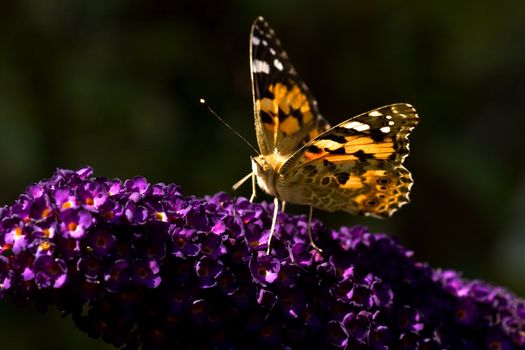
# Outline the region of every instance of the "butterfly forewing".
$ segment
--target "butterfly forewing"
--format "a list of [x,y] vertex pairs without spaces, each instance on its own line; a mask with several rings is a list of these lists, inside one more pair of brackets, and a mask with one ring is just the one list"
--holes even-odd
[[380,217],[389,216],[402,205],[408,202],[408,195],[412,182],[410,174],[402,164],[409,150],[407,137],[419,120],[415,110],[411,105],[401,103],[382,107],[355,117],[339,124],[310,141],[287,160],[280,170],[281,176],[276,184],[278,193],[286,200],[295,203],[312,205],[317,208],[329,211],[345,211],[356,214]]
[[256,131],[259,147],[262,154],[278,153],[282,155],[290,155],[306,143],[328,129],[328,124],[318,111],[317,103],[306,85],[296,72],[274,31],[263,18],[259,16],[252,25],[250,40],[252,86],[253,93]]

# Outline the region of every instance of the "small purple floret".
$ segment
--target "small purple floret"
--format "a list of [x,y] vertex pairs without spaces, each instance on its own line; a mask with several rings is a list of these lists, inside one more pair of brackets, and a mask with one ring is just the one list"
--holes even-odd
[[265,255],[272,220],[273,204],[251,203],[246,198],[234,198],[222,192],[202,199],[183,195],[178,185],[152,184],[140,176],[125,181],[95,177],[89,167],[76,170],[58,170],[51,178],[29,186],[13,205],[0,208],[0,298],[10,296],[18,303],[37,300],[40,305],[55,304],[62,312],[71,314],[77,326],[90,335],[127,350],[142,349],[415,349],[424,350],[457,349],[525,349],[525,302],[503,288],[465,279],[456,271],[434,269],[414,259],[413,254],[391,236],[371,233],[363,226],[329,229],[316,219],[311,227],[315,241],[324,251],[319,254],[309,243],[306,217],[279,213],[270,255]]

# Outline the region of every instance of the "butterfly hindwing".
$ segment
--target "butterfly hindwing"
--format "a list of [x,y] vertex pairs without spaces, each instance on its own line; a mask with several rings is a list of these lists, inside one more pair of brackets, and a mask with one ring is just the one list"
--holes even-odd
[[252,87],[253,92],[256,133],[261,154],[278,153],[282,155],[290,155],[306,143],[328,129],[329,125],[319,112],[317,107],[317,103],[306,85],[296,72],[274,31],[263,18],[259,16],[252,25],[250,41]]
[[306,144],[287,160],[280,170],[282,175],[276,183],[277,191],[290,202],[311,205],[322,210],[333,211],[341,210],[355,214],[383,217],[389,216],[402,205],[408,202],[408,195],[412,182],[411,175],[402,164],[409,150],[407,137],[419,120],[414,108],[408,104],[400,103],[379,108],[350,119],[321,134]]

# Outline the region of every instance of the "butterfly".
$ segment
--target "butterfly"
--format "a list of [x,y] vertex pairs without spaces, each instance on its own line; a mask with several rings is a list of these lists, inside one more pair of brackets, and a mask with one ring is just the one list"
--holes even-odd
[[320,113],[315,98],[295,70],[274,31],[262,17],[258,17],[252,25],[250,39],[250,60],[256,136],[260,154],[251,158],[252,172],[233,187],[235,188],[251,177],[253,189],[251,202],[255,196],[255,182],[265,192],[274,197],[274,214],[267,247],[268,255],[270,251],[270,242],[275,230],[279,201],[310,206],[308,232],[312,246],[320,250],[314,242],[310,229],[313,208],[329,211],[343,211],[353,214],[381,218],[390,216],[398,209],[409,201],[409,194],[413,181],[410,173],[402,164],[409,151],[408,136],[418,122],[418,115],[410,104],[400,103],[384,106],[351,118],[332,127]]

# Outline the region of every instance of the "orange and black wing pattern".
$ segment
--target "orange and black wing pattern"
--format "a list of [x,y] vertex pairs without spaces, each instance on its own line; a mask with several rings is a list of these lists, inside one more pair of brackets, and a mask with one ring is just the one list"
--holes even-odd
[[290,155],[298,150],[302,146],[329,128],[327,121],[322,117],[318,110],[316,101],[308,88],[295,70],[274,31],[262,17],[257,17],[252,26],[250,40],[250,51],[252,86],[254,103],[255,125],[258,143],[262,155],[277,153],[281,155]]
[[354,214],[378,217],[386,217],[392,215],[399,207],[408,202],[408,195],[413,181],[409,172],[402,164],[409,151],[408,136],[418,122],[417,112],[410,104],[398,103],[373,110],[350,119],[321,134],[302,147],[280,169],[281,176],[277,183],[277,191],[289,202],[310,205],[326,211],[344,211]]

